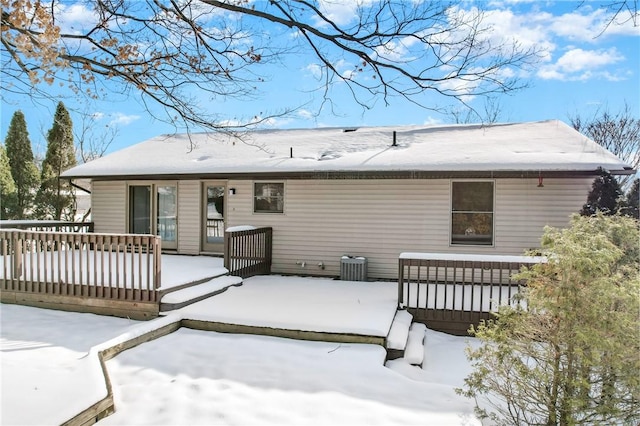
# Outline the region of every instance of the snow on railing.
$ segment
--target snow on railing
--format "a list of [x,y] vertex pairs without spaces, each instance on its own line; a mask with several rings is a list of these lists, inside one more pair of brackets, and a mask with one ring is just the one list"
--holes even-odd
[[272,261],[272,227],[266,227],[258,228],[251,226],[239,226],[226,229],[224,237],[224,265],[228,270],[231,275],[235,275],[245,278],[256,275],[265,274],[270,274]]
[[476,313],[485,315],[470,315],[469,318],[486,318],[490,312],[495,312],[500,305],[516,303],[514,297],[523,282],[514,280],[512,276],[524,266],[547,262],[545,257],[459,254],[445,253],[402,253],[399,258],[398,293],[398,303],[400,308],[406,308],[419,320],[438,317],[444,321],[448,318],[460,317],[459,313]]
[[14,229],[0,229],[0,288],[4,291],[119,300],[153,302],[157,301],[157,291],[161,283],[161,241],[159,237],[151,235],[78,233],[29,231]]
[[94,228],[94,222],[88,222],[60,221],[56,220],[0,220],[0,229],[16,229],[36,231],[63,232],[69,232],[82,233],[93,232]]

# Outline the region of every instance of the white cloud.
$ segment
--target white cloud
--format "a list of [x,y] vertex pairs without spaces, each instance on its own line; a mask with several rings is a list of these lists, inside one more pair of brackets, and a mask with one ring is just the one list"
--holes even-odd
[[314,63],[307,65],[303,70],[308,72],[308,73],[316,79],[320,79],[322,76],[322,71],[321,66],[315,63]]
[[297,111],[296,114],[299,118],[306,120],[314,119],[315,118],[315,114],[312,112],[306,109],[301,109]]
[[547,27],[549,21],[554,17],[550,14],[545,12],[529,14],[516,14],[511,10],[493,10],[488,12],[485,17],[484,23],[491,31],[490,39],[493,45],[499,45],[512,42],[513,41],[517,42],[522,49],[529,49],[534,48],[540,51],[542,61],[547,61],[551,59],[552,52],[556,49],[556,45],[552,39]]
[[56,24],[61,27],[61,32],[65,33],[78,34],[95,26],[98,21],[98,17],[94,10],[88,8],[84,3],[64,4],[60,2],[56,2],[54,6],[55,10]]
[[431,117],[433,116],[429,116],[423,121],[423,125],[434,125],[441,124],[442,122],[442,120],[437,118]]
[[[338,25],[345,25],[350,23],[356,19],[358,15],[358,9],[370,5],[373,0],[319,0],[319,9],[324,15],[327,18]],[[321,26],[329,25],[325,22],[317,19],[315,23]]]
[[[549,28],[555,35],[567,38],[569,40],[576,40],[593,43],[601,41],[598,39],[618,34],[633,35],[640,35],[640,27],[634,27],[631,21],[621,24],[617,23],[609,24],[613,18],[613,13],[601,8],[592,9],[588,6],[576,10],[553,18],[550,24]],[[626,11],[621,11],[618,20],[625,15]]]
[[623,77],[602,68],[615,64],[625,59],[623,55],[619,53],[615,47],[607,49],[593,50],[584,50],[580,48],[574,48],[569,50],[565,53],[554,63],[542,67],[537,74],[541,79],[570,80],[586,80],[597,77],[606,79],[612,81],[623,79]]
[[111,114],[112,119],[109,124],[110,125],[120,125],[124,126],[128,125],[137,120],[141,118],[140,116],[136,115],[129,115],[122,113],[114,113],[116,114]]

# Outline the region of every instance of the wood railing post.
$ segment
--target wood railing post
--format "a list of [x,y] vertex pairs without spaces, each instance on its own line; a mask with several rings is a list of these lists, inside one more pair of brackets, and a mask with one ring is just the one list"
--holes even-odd
[[272,227],[266,227],[246,230],[230,231],[225,231],[224,238],[224,265],[230,274],[237,274],[244,278],[259,274],[268,274],[271,272],[272,258]]
[[13,255],[12,264],[13,268],[12,273],[12,278],[15,280],[19,280],[22,275],[23,253],[23,241],[19,232],[14,232],[13,235],[12,245],[13,247]]
[[405,268],[404,265],[404,261],[403,259],[399,259],[398,278],[398,286],[397,290],[398,294],[398,300],[397,302],[399,310],[403,306],[404,302],[404,272]]

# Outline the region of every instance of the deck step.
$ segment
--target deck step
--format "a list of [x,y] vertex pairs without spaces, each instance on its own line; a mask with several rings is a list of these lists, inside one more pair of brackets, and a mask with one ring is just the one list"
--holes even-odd
[[178,309],[205,299],[215,295],[221,293],[231,286],[240,286],[243,282],[242,278],[237,276],[223,275],[215,278],[201,284],[192,286],[166,294],[162,297],[160,305],[160,312],[164,312]]
[[221,267],[211,271],[212,275],[208,277],[200,279],[179,285],[166,288],[161,287],[160,290],[162,295],[166,295],[173,292],[177,292],[182,290],[188,288],[202,284],[223,276],[227,276],[229,271],[225,268]]
[[387,349],[403,351],[406,346],[410,328],[413,318],[413,317],[407,310],[398,310],[392,323],[387,339]]
[[418,323],[413,323],[410,328],[407,344],[405,349],[404,358],[409,364],[416,365],[421,365],[423,362],[425,347],[424,341],[427,328],[424,324]]

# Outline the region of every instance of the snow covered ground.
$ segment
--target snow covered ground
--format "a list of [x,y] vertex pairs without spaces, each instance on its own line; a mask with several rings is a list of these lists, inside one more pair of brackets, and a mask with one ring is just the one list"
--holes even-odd
[[181,329],[175,333],[125,352],[107,363],[114,389],[116,412],[98,424],[121,425],[213,424],[234,425],[260,424],[265,425],[392,425],[457,425],[480,424],[472,415],[472,402],[455,394],[454,387],[460,385],[467,370],[463,352],[465,338],[438,335],[430,357],[438,359],[424,370],[394,360],[391,370],[383,365],[385,351],[381,346],[300,341],[262,336],[224,334]]
[[[470,369],[463,352],[467,339],[427,331],[427,348],[423,369],[410,366],[400,359],[384,365],[385,351],[381,346],[300,341],[262,336],[238,335],[184,329],[122,353],[107,363],[114,390],[116,413],[100,422],[109,424],[480,424],[473,416],[473,402],[455,394],[454,388],[461,385]],[[141,323],[123,319],[2,304],[0,308],[2,322],[0,345],[2,385],[0,424],[59,424],[105,395],[104,383],[94,350],[87,356],[90,349],[123,334],[135,335],[137,330],[163,324],[170,318]],[[270,277],[253,277],[266,290],[280,290],[291,295],[291,284],[304,285],[308,306],[322,303],[321,295],[337,283],[330,280],[292,279],[288,281]],[[365,307],[353,316],[364,319],[387,315],[387,287],[366,282],[382,296],[357,299]],[[211,314],[211,309],[219,309],[240,295],[241,287],[232,289],[197,306],[201,315]],[[352,322],[336,307],[320,330]],[[288,310],[290,325],[300,325],[305,310]],[[253,322],[260,313],[245,308],[246,319]],[[198,314],[194,311],[171,314],[179,318]],[[277,311],[275,319],[285,326],[286,318]],[[247,298],[238,298],[239,306],[247,306]],[[248,296],[259,288],[248,285]]]
[[74,416],[83,409],[107,396],[104,380],[97,358],[86,356],[91,347],[119,335],[138,322],[132,320],[88,314],[63,312],[16,305],[0,304],[0,360],[1,390],[0,423],[4,425],[37,425],[60,424]]

